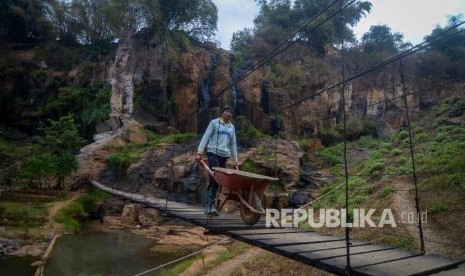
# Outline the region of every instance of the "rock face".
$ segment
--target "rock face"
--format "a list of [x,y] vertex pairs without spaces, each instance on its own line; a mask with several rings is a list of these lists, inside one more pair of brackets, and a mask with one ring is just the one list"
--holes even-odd
[[132,225],[136,224],[137,220],[137,216],[138,216],[135,204],[128,204],[124,206],[123,211],[121,215],[121,223],[127,225]]
[[99,179],[100,173],[106,166],[106,160],[114,153],[115,148],[123,146],[131,142],[139,142],[137,143],[145,142],[146,138],[142,131],[142,125],[131,119],[122,119],[122,127],[115,130],[99,134],[94,137],[95,142],[80,149],[80,154],[77,156],[79,164],[79,171],[74,175],[70,181],[74,183],[80,179]]
[[[232,71],[231,53],[221,49],[206,49],[198,48],[172,57],[160,46],[151,46],[141,38],[128,37],[120,42],[110,73],[110,81],[112,88],[111,111],[116,118],[98,127],[98,132],[113,130],[121,125],[117,119],[123,114],[133,114],[136,118],[160,133],[167,133],[167,123],[184,132],[202,133],[211,119],[216,117],[221,106],[234,103],[240,97],[240,105],[236,109],[236,116],[245,116],[257,129],[270,134],[272,117],[278,109],[281,122],[281,130],[286,137],[295,134],[303,136],[317,135],[323,128],[333,127],[341,121],[341,112],[345,111],[348,119],[357,118],[368,118],[376,121],[378,135],[385,136],[405,124],[405,106],[402,96],[403,90],[398,77],[386,72],[372,79],[379,84],[370,88],[363,88],[355,82],[346,85],[345,96],[345,107],[342,106],[342,86],[325,91],[326,87],[340,81],[338,76],[331,73],[306,78],[312,83],[304,83],[303,87],[293,86],[292,82],[274,85],[266,78],[270,73],[268,68],[264,67],[255,71],[236,84],[233,95],[232,76],[239,74]],[[407,96],[407,105],[412,112],[427,108],[439,98],[442,91],[428,91],[420,95]],[[306,99],[297,105],[291,105],[298,99]]]
[[[112,86],[111,108],[112,116],[108,121],[98,126],[94,143],[83,148],[78,156],[81,168],[73,180],[85,178],[98,179],[102,170],[106,167],[106,161],[116,148],[131,142],[144,142],[146,138],[143,132],[144,126],[161,134],[172,134],[179,130],[186,132],[201,133],[211,119],[217,117],[219,108],[240,98],[241,105],[236,110],[236,115],[245,116],[247,121],[263,132],[270,133],[273,120],[279,121],[281,130],[280,137],[288,139],[265,141],[242,153],[239,159],[253,164],[258,173],[272,176],[276,175],[282,180],[281,187],[293,187],[301,181],[300,160],[303,154],[299,146],[290,140],[297,135],[304,137],[313,137],[341,122],[342,115],[344,111],[349,121],[355,118],[369,118],[375,121],[378,135],[387,136],[406,124],[405,103],[412,112],[429,107],[443,95],[444,91],[428,91],[419,96],[411,95],[404,99],[400,96],[404,93],[399,81],[390,75],[380,76],[379,83],[389,83],[383,88],[362,89],[356,82],[345,85],[345,91],[339,86],[325,91],[327,87],[339,81],[337,77],[331,74],[315,76],[310,83],[292,86],[281,83],[277,84],[266,78],[271,72],[265,67],[255,71],[232,88],[231,54],[221,49],[195,49],[172,57],[160,46],[151,46],[140,38],[127,37],[120,42],[108,79]],[[126,178],[121,182],[122,190],[151,193],[158,189],[170,193],[193,188],[185,186],[196,151],[183,151],[179,145],[157,145],[143,153],[140,160],[129,167]],[[322,147],[319,140],[313,142],[308,150],[314,151]],[[342,94],[346,102],[343,107]]]

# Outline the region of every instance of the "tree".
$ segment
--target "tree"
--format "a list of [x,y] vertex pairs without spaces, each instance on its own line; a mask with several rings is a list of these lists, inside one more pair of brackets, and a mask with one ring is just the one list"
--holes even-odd
[[90,45],[109,42],[130,36],[146,28],[156,35],[156,42],[166,42],[170,32],[181,31],[192,38],[203,42],[209,40],[214,34],[217,28],[217,8],[211,0],[82,0],[49,0],[49,17],[61,39],[67,42],[75,41],[81,44]]
[[425,39],[437,42],[430,44],[428,52],[421,54],[420,73],[424,75],[436,78],[443,75],[453,78],[463,78],[465,75],[465,70],[463,65],[465,61],[465,40],[464,27],[462,25],[455,29],[452,27],[459,26],[464,14],[448,17],[448,22],[445,27],[437,26]]
[[245,57],[248,56],[249,52],[249,46],[252,40],[252,30],[245,27],[242,31],[238,31],[233,33],[230,46],[233,51],[235,55],[235,57],[238,61],[238,64],[242,64]]
[[217,29],[218,11],[214,3],[210,0],[179,0],[175,1],[169,0],[159,0],[160,15],[162,27],[161,31],[165,33],[168,31],[183,31],[189,36],[203,42],[209,40],[214,34]]
[[41,127],[40,126],[39,130],[44,132],[44,136],[39,139],[40,144],[45,148],[49,150],[53,153],[72,152],[79,148],[83,141],[79,135],[78,128],[75,122],[72,114],[62,117],[57,121],[52,120],[48,119],[49,126]]
[[19,42],[29,42],[38,40],[49,37],[50,26],[45,18],[46,10],[46,2],[39,0],[2,0],[0,4],[0,38],[8,41]]
[[[49,126],[40,127],[39,130],[44,131],[44,136],[37,139],[42,147],[40,151],[27,159],[25,163],[24,176],[31,181],[31,187],[43,188],[43,184],[48,184],[54,177],[56,181],[55,188],[63,188],[65,178],[78,169],[79,166],[76,157],[71,152],[75,150],[81,145],[82,141],[78,134],[77,126],[74,121],[73,115],[60,117],[59,121],[48,120]],[[38,182],[38,186],[33,184]]]
[[[456,33],[454,35],[440,41],[431,45],[431,49],[436,50],[443,53],[451,59],[451,61],[456,61],[465,59],[465,38],[464,29],[461,25],[459,28],[455,30]],[[438,26],[433,30],[431,34],[424,38],[428,40],[440,37],[444,37],[449,35],[454,32],[445,32],[455,26],[459,25],[463,18],[463,14],[459,15],[451,16],[448,17],[448,21],[445,27]]]
[[44,188],[44,184],[48,184],[54,176],[57,185],[55,187],[60,189],[64,188],[64,181],[67,176],[71,175],[71,173],[76,171],[79,167],[78,162],[75,156],[67,152],[63,152],[58,154],[45,153],[30,157],[26,161],[25,168],[23,173],[25,177],[31,181],[30,187],[35,187],[40,189]]
[[51,170],[56,180],[56,188],[60,189],[64,188],[64,184],[65,178],[69,176],[79,168],[78,162],[75,156],[67,152],[65,152],[58,155],[53,155],[52,157],[50,166],[52,170]]
[[41,154],[36,156],[32,156],[27,159],[25,165],[24,171],[23,173],[26,178],[30,180],[30,188],[37,188],[42,189],[44,183],[47,183],[50,176],[53,170],[51,166],[52,162],[52,153]]
[[408,46],[403,40],[404,37],[403,34],[397,32],[395,33],[392,32],[390,27],[383,25],[378,25],[374,26],[371,26],[369,32],[365,33],[362,37],[362,45],[363,51],[369,54],[383,52],[396,53],[402,50]]
[[[295,30],[309,21],[331,4],[334,0],[314,0],[310,1],[306,0],[294,0],[293,5],[291,0],[272,0],[268,1],[257,1],[261,8],[260,13],[254,21],[255,27],[254,37],[266,41],[272,39],[280,41]],[[343,12],[344,21],[341,21],[341,16],[337,15],[330,18],[330,16],[337,14],[342,6],[338,4],[333,5],[298,34],[299,38],[301,35],[303,43],[313,50],[316,50],[318,53],[325,54],[325,45],[339,43],[343,37],[346,41],[352,42],[355,41],[355,36],[349,26],[355,26],[359,20],[371,11],[371,3],[364,1],[357,1],[346,7]],[[276,45],[276,41],[271,41],[271,44]],[[327,18],[330,19],[321,25]],[[270,36],[270,31],[274,34]]]

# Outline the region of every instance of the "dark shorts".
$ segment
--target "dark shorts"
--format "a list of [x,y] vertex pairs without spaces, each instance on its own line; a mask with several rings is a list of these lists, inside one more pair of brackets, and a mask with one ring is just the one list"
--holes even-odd
[[[220,167],[225,168],[226,166],[226,162],[228,158],[217,155],[213,153],[207,152],[208,163],[211,170],[214,167]],[[209,188],[217,188],[219,185],[214,179],[211,175],[210,177],[210,181]]]

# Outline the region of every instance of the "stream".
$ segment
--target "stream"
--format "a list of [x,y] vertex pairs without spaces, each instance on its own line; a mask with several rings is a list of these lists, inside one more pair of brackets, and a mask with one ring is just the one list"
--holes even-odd
[[[58,239],[44,269],[43,276],[84,275],[134,275],[145,271],[178,258],[179,254],[173,253],[169,254],[165,253],[161,255],[150,250],[156,242],[153,239],[145,238],[124,230],[113,230],[105,228],[99,221],[90,221],[84,225],[81,231],[76,236],[63,236]],[[160,271],[155,271],[143,275],[160,275]]]

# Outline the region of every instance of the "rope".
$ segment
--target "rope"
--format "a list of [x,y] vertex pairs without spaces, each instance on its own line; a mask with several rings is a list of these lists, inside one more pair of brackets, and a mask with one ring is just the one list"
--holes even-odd
[[135,276],[139,276],[150,272],[164,267],[171,264],[175,263],[182,260],[198,254],[218,244],[228,240],[232,238],[230,238],[229,237],[212,244],[207,247],[190,254],[175,260],[169,262],[161,265],[157,267],[147,270],[138,274],[133,275]]

